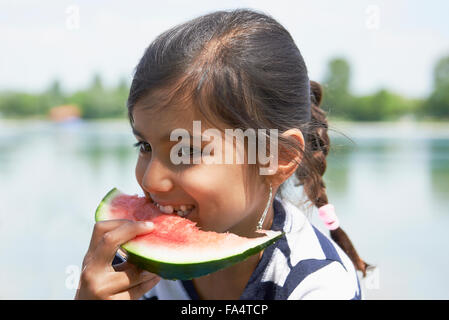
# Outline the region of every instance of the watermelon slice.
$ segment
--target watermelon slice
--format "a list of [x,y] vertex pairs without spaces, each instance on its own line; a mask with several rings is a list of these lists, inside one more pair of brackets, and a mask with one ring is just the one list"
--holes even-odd
[[144,269],[157,274],[163,278],[185,280],[203,276],[241,261],[257,253],[277,240],[284,234],[280,231],[260,230],[261,237],[251,238],[241,237],[231,233],[218,233],[210,231],[202,231],[192,221],[174,214],[163,213],[153,204],[144,197],[124,194],[114,187],[103,199],[97,208],[95,217],[96,221],[101,221],[115,219],[126,219],[138,221],[152,221],[155,226],[154,230],[150,233],[138,236],[121,246],[125,253],[128,261]]

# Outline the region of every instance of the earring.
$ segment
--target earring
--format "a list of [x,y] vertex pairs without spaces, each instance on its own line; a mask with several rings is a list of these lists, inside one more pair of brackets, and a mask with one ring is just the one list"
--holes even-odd
[[270,187],[269,198],[264,211],[261,218],[258,223],[256,230],[261,230],[269,208],[270,206],[271,201],[272,197],[272,186],[270,182]]

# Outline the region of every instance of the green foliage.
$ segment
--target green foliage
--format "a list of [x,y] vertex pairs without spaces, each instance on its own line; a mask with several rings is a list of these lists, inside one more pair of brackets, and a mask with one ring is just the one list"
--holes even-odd
[[[321,83],[323,87],[323,109],[327,111],[330,117],[359,121],[372,121],[395,120],[407,115],[440,119],[449,119],[449,56],[440,59],[435,65],[433,73],[433,92],[425,99],[408,99],[392,92],[385,88],[379,90],[371,95],[357,96],[351,93],[351,70],[349,62],[345,58],[339,57],[330,60],[324,79]],[[129,86],[126,79],[121,79],[115,87],[109,88],[104,85],[100,75],[95,73],[88,88],[69,94],[64,93],[58,80],[53,81],[45,92],[37,94],[18,92],[0,92],[0,116],[11,117],[47,116],[51,108],[63,104],[76,104],[81,110],[84,119],[110,118],[126,118],[127,111],[126,102],[129,91]]]
[[68,99],[69,102],[78,105],[81,110],[83,118],[88,119],[126,117],[126,101],[128,93],[128,88],[124,85],[124,81],[122,80],[117,87],[110,89],[104,88],[102,81],[99,75],[95,75],[91,85],[88,89],[76,92]]
[[56,80],[51,83],[47,90],[39,94],[24,93],[18,92],[4,92],[0,93],[0,115],[6,117],[48,116],[50,108],[64,104],[75,104],[81,109],[82,117],[86,119],[107,118],[117,118],[126,117],[126,102],[129,90],[129,87],[125,79],[121,79],[116,87],[106,88],[103,84],[100,75],[96,74],[93,78],[91,85],[86,89],[78,91],[72,94],[65,94],[61,89],[60,81]]
[[0,102],[0,109],[3,114],[7,116],[32,115],[38,114],[42,110],[39,110],[39,98],[33,95],[24,93],[14,92],[6,92],[1,95]]
[[405,115],[414,113],[417,106],[418,105],[416,101],[408,100],[385,89],[381,89],[373,95],[359,97],[355,97],[352,103],[352,112],[351,117],[353,120],[368,121],[396,120]]
[[434,68],[434,76],[433,91],[425,102],[423,106],[423,113],[430,116],[438,118],[449,118],[449,55],[440,59],[436,64]]
[[407,99],[384,88],[379,90],[372,95],[358,96],[353,95],[350,90],[350,78],[351,72],[349,63],[343,58],[335,58],[330,61],[328,65],[328,70],[323,83],[323,100],[322,107],[327,111],[329,116],[334,117],[357,121],[373,121],[396,120],[405,115],[418,115],[422,105],[422,101],[418,100]]
[[324,93],[322,106],[328,111],[330,115],[334,116],[347,118],[350,117],[351,111],[351,106],[353,98],[350,93],[349,87],[350,83],[350,65],[344,58],[335,58],[329,62],[327,73],[323,82],[323,89]]

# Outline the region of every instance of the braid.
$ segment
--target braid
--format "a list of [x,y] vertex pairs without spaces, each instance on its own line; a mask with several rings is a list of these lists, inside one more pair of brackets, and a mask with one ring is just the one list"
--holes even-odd
[[[318,208],[327,204],[328,202],[325,185],[323,178],[327,165],[326,160],[330,147],[330,140],[327,132],[328,126],[325,112],[320,107],[322,99],[322,90],[321,85],[314,81],[310,81],[311,93],[311,121],[306,143],[304,159],[305,165],[299,167],[296,174],[300,182],[303,186],[306,194],[312,203]],[[350,258],[357,270],[362,271],[363,275],[366,276],[366,269],[369,265],[362,260],[358,255],[351,241],[344,231],[340,227],[330,231],[331,238],[337,243]]]

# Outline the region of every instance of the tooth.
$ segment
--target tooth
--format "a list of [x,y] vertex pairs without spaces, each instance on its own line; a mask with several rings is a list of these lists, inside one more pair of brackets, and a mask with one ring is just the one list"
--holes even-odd
[[176,208],[171,205],[163,206],[156,202],[154,202],[154,205],[161,211],[167,214],[170,214],[176,212],[178,215],[183,216],[187,215],[187,214],[193,210],[195,206],[193,205],[181,205],[178,207],[176,207]]
[[178,216],[182,216],[182,211],[180,210],[175,210],[175,212]]

